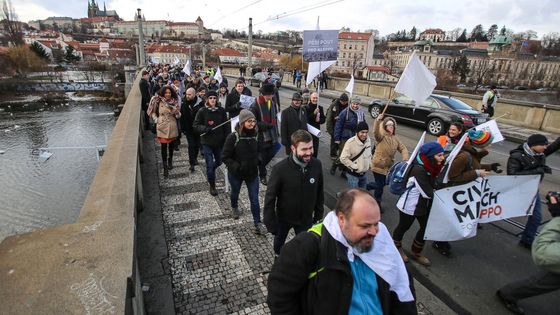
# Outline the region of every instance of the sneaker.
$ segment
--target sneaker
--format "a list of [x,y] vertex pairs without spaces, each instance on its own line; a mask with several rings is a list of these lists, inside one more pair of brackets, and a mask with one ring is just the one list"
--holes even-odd
[[402,247],[401,247],[399,248],[398,249],[399,253],[401,256],[401,257],[406,264],[409,260],[408,256],[407,256]]
[[196,166],[192,165],[189,167],[189,171],[192,173],[195,171],[195,167]]
[[269,232],[267,230],[262,223],[258,223],[254,225],[255,230],[255,234],[260,235],[265,235]]
[[499,300],[507,309],[516,314],[524,315],[524,310],[518,305],[516,301],[511,301],[505,298],[502,294],[500,290],[498,290],[497,292],[496,290],[496,295]]
[[427,267],[431,266],[431,264],[430,260],[426,257],[420,254],[413,254],[413,259],[423,266]]
[[438,251],[438,252],[444,256],[449,257],[451,254],[451,247],[449,243],[450,242],[439,242],[435,241],[432,243],[432,247]]
[[233,216],[233,217],[235,220],[239,219],[240,215],[240,212],[238,208],[232,208]]

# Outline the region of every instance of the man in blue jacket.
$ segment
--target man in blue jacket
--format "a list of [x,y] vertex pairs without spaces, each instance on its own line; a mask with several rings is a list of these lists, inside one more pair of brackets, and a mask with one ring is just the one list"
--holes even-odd
[[[344,147],[345,142],[352,137],[356,135],[356,128],[359,122],[365,121],[365,115],[364,111],[360,108],[361,100],[358,96],[353,96],[351,100],[351,104],[339,113],[338,118],[336,121],[334,129],[334,140],[338,147],[338,156],[335,162],[338,165],[340,165],[340,156]],[[334,175],[334,168],[332,168],[330,173]],[[341,176],[345,177],[345,173],[343,170]]]

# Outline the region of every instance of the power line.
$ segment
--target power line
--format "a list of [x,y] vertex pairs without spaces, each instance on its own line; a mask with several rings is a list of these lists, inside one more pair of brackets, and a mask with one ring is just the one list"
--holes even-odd
[[213,26],[214,25],[220,21],[225,17],[231,15],[232,15],[241,11],[262,1],[263,0],[256,0],[230,13],[224,14],[221,16],[215,21],[208,26],[209,27]]
[[286,12],[270,17],[267,19],[260,22],[254,24],[254,25],[258,25],[264,23],[274,20],[277,20],[293,15],[306,12],[315,9],[323,7],[334,4],[339,2],[346,1],[344,0],[334,0],[336,1],[332,1],[325,3],[318,3],[298,8],[291,11]]

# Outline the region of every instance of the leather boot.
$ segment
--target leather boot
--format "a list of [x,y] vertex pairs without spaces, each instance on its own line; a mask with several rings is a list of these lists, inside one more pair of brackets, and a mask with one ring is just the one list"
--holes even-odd
[[164,161],[163,166],[163,174],[164,178],[168,178],[168,167],[166,163]]
[[331,176],[332,175],[335,175],[336,170],[338,166],[336,162],[337,161],[333,161],[330,171]]
[[209,191],[212,196],[217,196],[218,194],[218,193],[215,187],[215,182],[209,182],[210,187]]
[[168,160],[168,170],[172,170],[173,168],[172,160],[170,157]]

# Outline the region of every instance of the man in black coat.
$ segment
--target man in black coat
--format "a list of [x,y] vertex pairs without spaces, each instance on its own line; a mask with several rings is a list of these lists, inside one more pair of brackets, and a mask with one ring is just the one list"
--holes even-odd
[[307,115],[305,109],[302,105],[302,96],[298,93],[294,93],[292,99],[291,106],[285,109],[281,112],[281,143],[285,146],[286,154],[288,156],[291,152],[291,134],[297,130],[307,130]]
[[325,217],[325,221],[314,226],[307,232],[299,234],[285,245],[280,255],[275,262],[268,278],[268,294],[267,301],[271,314],[350,314],[355,313],[408,315],[417,314],[414,292],[413,281],[391,240],[390,234],[382,223],[379,208],[374,199],[366,191],[359,189],[351,189],[342,193],[334,210]]
[[[541,175],[541,180],[545,174],[551,174],[551,169],[546,164],[546,157],[557,151],[560,147],[560,137],[549,146],[548,140],[543,134],[534,134],[529,136],[526,142],[510,152],[510,156],[507,165],[507,175],[532,175],[534,174]],[[538,228],[540,226],[542,217],[542,208],[539,193],[537,192],[533,214],[528,219],[524,230],[521,235],[520,246],[530,249]]]
[[320,160],[313,157],[313,146],[311,134],[304,130],[297,130],[291,136],[291,144],[292,153],[273,167],[265,196],[264,212],[264,222],[269,232],[275,234],[274,243],[274,252],[278,255],[290,229],[294,229],[295,233],[298,234],[310,228],[313,222],[316,222],[322,218],[324,200],[322,166]]
[[[320,125],[325,123],[326,119],[322,106],[318,104],[318,92],[314,92],[310,94],[310,98],[309,102],[306,107],[307,116],[307,120],[310,125],[320,130]],[[319,142],[319,138],[313,135],[313,143],[314,151],[313,156],[316,157],[318,156]]]
[[204,100],[196,95],[196,90],[191,87],[185,91],[186,96],[183,102],[182,101],[180,123],[182,131],[185,135],[188,143],[189,169],[193,173],[196,165],[198,166],[197,157],[201,147],[200,136],[193,128],[193,123],[197,113],[200,109],[204,107]]
[[142,72],[142,77],[140,81],[139,86],[141,93],[142,97],[141,104],[141,108],[143,112],[144,122],[144,128],[147,130],[151,129],[150,128],[150,124],[149,117],[146,112],[150,101],[151,100],[150,87],[148,80],[149,78],[149,72],[145,70],[143,71]]

